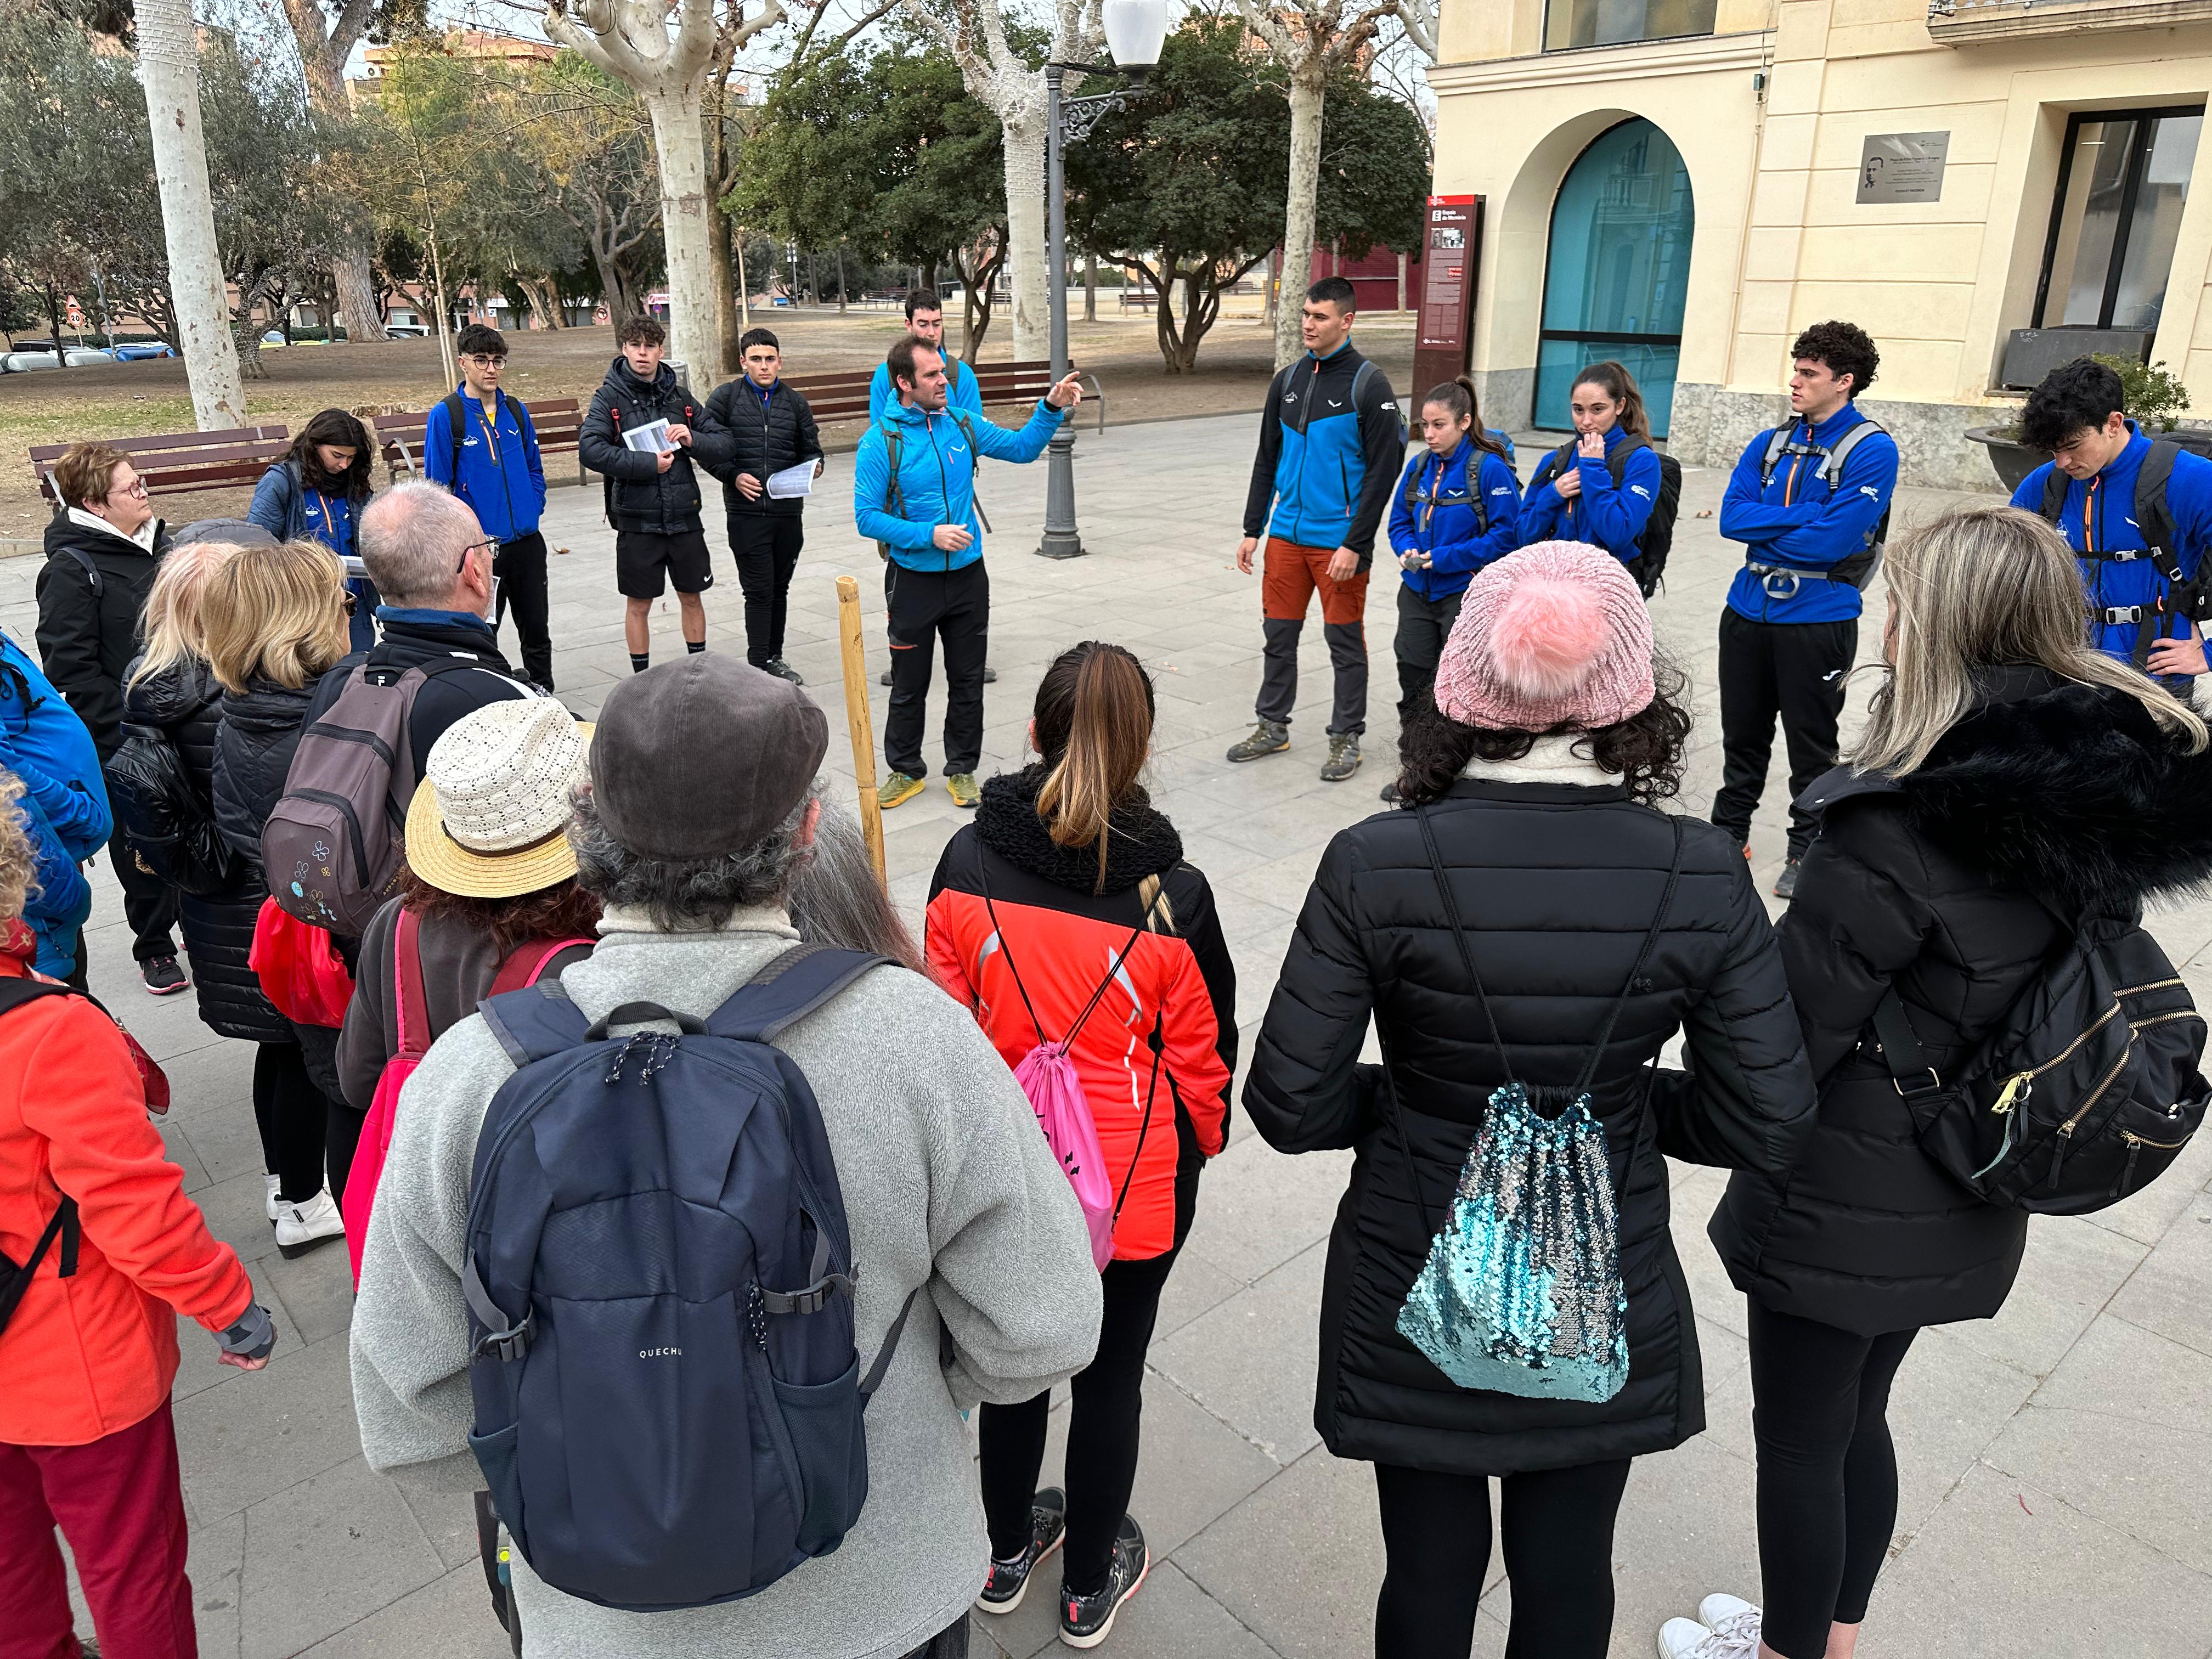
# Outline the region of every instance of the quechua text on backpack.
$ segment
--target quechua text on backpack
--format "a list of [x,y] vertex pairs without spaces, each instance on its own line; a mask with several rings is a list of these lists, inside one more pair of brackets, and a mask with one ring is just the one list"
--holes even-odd
[[2065,921],[2070,934],[2006,1014],[1947,1079],[1929,1066],[1907,1008],[1893,987],[1877,1007],[1873,1024],[1885,1064],[1909,1110],[1923,1151],[1968,1191],[1992,1204],[2042,1213],[2079,1215],[2103,1209],[2139,1189],[2174,1162],[2204,1118],[2209,1085],[2199,1070],[2207,1028],[2183,981],[2156,941],[2130,918],[2094,915]]
[[[481,1127],[471,1182],[463,1285],[471,1316],[475,1430],[469,1437],[499,1516],[536,1575],[559,1591],[603,1605],[641,1613],[725,1602],[752,1594],[838,1546],[860,1514],[869,1485],[862,1410],[889,1365],[915,1297],[908,1296],[865,1378],[854,1347],[854,1264],[843,1200],[823,1118],[805,1078],[772,1039],[880,962],[879,957],[801,945],[781,955],[704,1020],[635,1001],[590,1022],[551,980],[480,1004],[486,1024],[520,1068],[495,1096]],[[679,1033],[609,1030],[648,1022],[674,1022]]]

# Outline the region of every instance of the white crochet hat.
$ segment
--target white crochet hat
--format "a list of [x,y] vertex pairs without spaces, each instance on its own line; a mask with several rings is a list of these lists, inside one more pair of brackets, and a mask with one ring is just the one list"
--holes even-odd
[[550,697],[493,702],[461,718],[437,739],[428,757],[423,781],[410,803],[406,835],[407,860],[416,875],[432,885],[459,895],[490,898],[516,896],[549,887],[575,874],[575,859],[566,836],[572,788],[586,779],[586,758],[592,726],[577,722],[562,703]]

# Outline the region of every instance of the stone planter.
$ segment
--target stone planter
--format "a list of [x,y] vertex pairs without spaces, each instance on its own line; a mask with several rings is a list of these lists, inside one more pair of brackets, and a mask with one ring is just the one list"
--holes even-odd
[[[1990,427],[1969,428],[1964,434],[1968,440],[1983,445],[2007,493],[2017,490],[2031,472],[2050,459],[2047,453],[2002,435],[1998,428]],[[2172,442],[2193,453],[2212,459],[2212,429],[2179,427],[2173,430],[2149,434],[2154,438]]]

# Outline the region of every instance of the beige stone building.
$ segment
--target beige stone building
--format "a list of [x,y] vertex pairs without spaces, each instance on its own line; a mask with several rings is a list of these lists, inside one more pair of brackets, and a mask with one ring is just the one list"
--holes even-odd
[[2083,346],[2146,349],[2196,387],[2201,416],[2212,408],[2212,151],[2197,143],[2212,75],[2211,0],[1443,0],[1435,191],[1484,198],[1471,354],[1492,422],[1565,428],[1567,385],[1582,362],[1620,356],[1647,385],[1657,426],[1684,459],[1729,465],[1758,427],[1780,416],[1788,343],[1798,328],[1831,316],[1856,321],[1878,339],[1883,363],[1865,407],[1899,436],[1909,482],[1994,488],[1994,474],[1964,429],[2002,416],[2044,361]]

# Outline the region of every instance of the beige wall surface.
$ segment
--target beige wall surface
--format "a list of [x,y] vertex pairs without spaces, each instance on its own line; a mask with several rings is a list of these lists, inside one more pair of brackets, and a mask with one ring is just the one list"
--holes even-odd
[[[1833,315],[1859,322],[1881,343],[1881,398],[1954,405],[1984,404],[2007,331],[2030,324],[2068,114],[2077,110],[2205,101],[2212,88],[2212,22],[2177,27],[2108,28],[1939,46],[1929,34],[1924,0],[1723,0],[1715,36],[1542,54],[1543,0],[1448,0],[1442,63],[1430,73],[1438,100],[1436,190],[1487,198],[1474,364],[1487,370],[1522,370],[1533,364],[1552,199],[1565,173],[1591,138],[1627,115],[1648,118],[1676,143],[1690,172],[1697,220],[1679,381],[1735,392],[1771,392],[1786,373],[1787,343],[1799,328]],[[2212,142],[2199,146],[2154,352],[2212,395]],[[1948,131],[1951,134],[1941,200],[1928,204],[1857,204],[1855,189],[1863,141],[1871,133]]]

